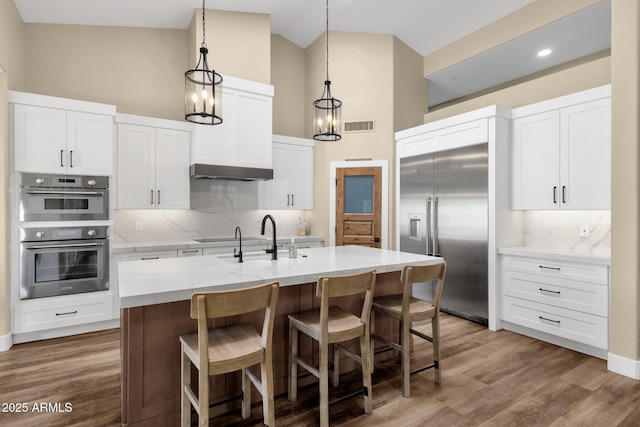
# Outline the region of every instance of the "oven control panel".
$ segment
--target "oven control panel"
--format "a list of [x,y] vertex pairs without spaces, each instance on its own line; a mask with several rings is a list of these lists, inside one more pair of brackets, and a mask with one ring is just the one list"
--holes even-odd
[[71,240],[94,239],[104,239],[108,238],[108,226],[81,226],[77,227],[53,227],[31,228],[20,228],[20,241],[24,242],[43,241],[60,241]]

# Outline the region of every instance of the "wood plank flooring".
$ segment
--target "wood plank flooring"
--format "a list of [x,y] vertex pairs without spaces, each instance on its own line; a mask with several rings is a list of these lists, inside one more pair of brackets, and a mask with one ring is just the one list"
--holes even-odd
[[[411,398],[402,398],[400,368],[395,359],[376,364],[373,379],[373,413],[365,416],[361,396],[329,407],[332,426],[551,426],[640,426],[640,382],[607,371],[605,361],[506,331],[493,332],[476,324],[445,314],[442,318],[442,385],[433,384],[433,371],[429,370],[412,376]],[[0,356],[0,426],[120,426],[120,356],[119,329],[17,345]],[[317,385],[300,388],[298,401],[292,403],[283,395],[276,398],[276,421],[278,426],[311,426],[319,423]],[[242,420],[238,411],[213,418],[212,425],[244,426],[261,425],[261,404],[255,403],[253,409],[253,418]],[[331,390],[332,400],[361,389],[361,376],[358,371],[341,375],[341,386]],[[414,368],[427,364],[431,356],[431,346],[416,339],[412,362]],[[26,412],[16,412],[15,403],[26,404]],[[431,330],[427,323],[416,329]]]

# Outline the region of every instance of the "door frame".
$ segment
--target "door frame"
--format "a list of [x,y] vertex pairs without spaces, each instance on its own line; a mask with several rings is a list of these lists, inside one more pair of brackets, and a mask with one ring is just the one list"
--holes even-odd
[[389,197],[388,168],[389,160],[358,160],[356,161],[334,161],[330,162],[330,180],[329,184],[330,188],[329,219],[329,246],[335,246],[336,212],[336,170],[340,168],[358,168],[381,167],[381,183],[382,187],[381,192],[382,195],[381,200],[381,238],[382,240],[381,249],[389,249],[388,241],[389,235],[388,231],[389,211]]

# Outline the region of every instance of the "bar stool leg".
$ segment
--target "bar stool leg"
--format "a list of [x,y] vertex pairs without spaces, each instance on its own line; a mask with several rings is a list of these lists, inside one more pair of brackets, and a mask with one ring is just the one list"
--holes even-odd
[[198,397],[199,407],[199,426],[209,426],[209,377],[208,372],[204,369],[199,369],[199,393]]
[[333,355],[334,357],[332,375],[332,386],[336,388],[339,384],[339,373],[340,353],[337,347],[334,343],[333,348]]
[[298,330],[292,326],[292,323],[290,319],[289,328],[289,370],[288,393],[288,399],[293,402],[297,400],[297,377],[298,337]]
[[432,319],[432,338],[434,358],[435,382],[436,384],[440,384],[441,380],[440,361],[440,352],[439,339],[440,335],[439,328],[439,316],[436,314]]
[[275,427],[274,391],[273,386],[273,373],[272,358],[270,354],[266,354],[264,363],[261,363],[261,383],[262,387],[263,413],[264,423],[270,427]]
[[[374,339],[370,339],[370,344],[371,362],[371,373],[373,373],[375,369],[375,341]],[[375,334],[375,310],[371,310],[370,319],[370,335],[371,335]]]
[[251,415],[251,382],[247,373],[247,368],[242,368],[242,401],[241,414],[243,419],[248,419]]
[[190,427],[191,423],[191,403],[186,393],[185,388],[191,386],[191,362],[184,352],[184,345],[182,345],[181,362],[181,427]]
[[411,352],[410,345],[411,341],[410,330],[411,323],[407,320],[401,320],[402,338],[402,345],[401,343],[402,350],[401,354],[402,360],[402,392],[404,397],[410,397],[410,350]]
[[368,334],[365,334],[360,337],[361,356],[363,380],[363,385],[365,394],[364,399],[364,409],[365,413],[370,414],[372,411],[372,385],[371,374],[373,362],[372,361],[371,342]]
[[328,349],[328,344],[324,342],[319,342],[319,370],[320,376],[319,380],[320,390],[320,427],[329,427],[329,400],[328,387],[329,379],[328,364],[329,360]]

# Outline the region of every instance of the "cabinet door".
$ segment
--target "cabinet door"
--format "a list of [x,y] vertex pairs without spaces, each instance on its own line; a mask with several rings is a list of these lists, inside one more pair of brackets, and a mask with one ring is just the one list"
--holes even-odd
[[156,200],[155,191],[155,128],[128,124],[118,124],[117,183],[117,209],[154,209]]
[[513,121],[513,139],[514,143],[513,162],[513,194],[512,201],[514,209],[559,209],[560,190],[559,186],[560,154],[559,141],[560,137],[559,124],[559,114],[557,110],[524,117]]
[[562,109],[560,119],[561,139],[561,181],[561,189],[562,209],[610,209],[611,157],[610,98],[607,98]]
[[67,172],[71,174],[108,175],[113,174],[113,120],[112,116],[69,111],[67,115]]
[[238,164],[248,167],[265,168],[272,168],[272,101],[271,97],[248,93],[243,92],[239,92],[236,98],[238,123],[236,152]]
[[15,163],[15,170],[22,172],[51,173],[64,173],[66,166],[65,154],[66,146],[66,111],[57,109],[15,104],[13,111]]
[[162,129],[156,129],[155,159],[156,183],[156,207],[160,209],[190,209],[190,181],[189,173],[190,151],[190,132]]
[[292,195],[291,208],[296,209],[313,209],[314,161],[313,152],[313,148],[309,147],[292,145],[290,151],[290,176],[289,191]]
[[193,159],[194,163],[231,165],[236,165],[234,159],[237,122],[237,118],[235,117],[236,103],[234,91],[223,87],[222,94],[222,114],[223,122],[215,126],[207,126],[199,125],[195,126],[194,131]]
[[289,172],[290,146],[286,144],[273,143],[273,179],[264,182],[265,200],[265,204],[264,209],[288,209],[291,203],[291,199],[289,187]]

